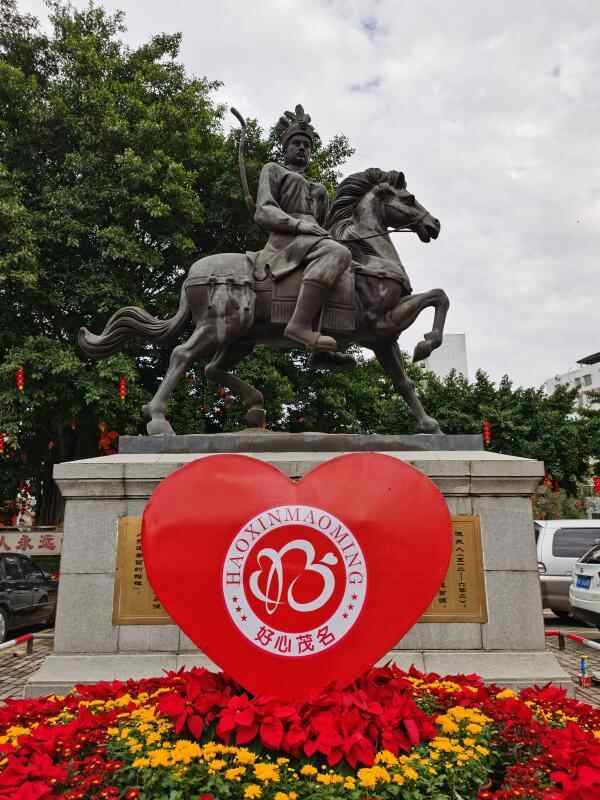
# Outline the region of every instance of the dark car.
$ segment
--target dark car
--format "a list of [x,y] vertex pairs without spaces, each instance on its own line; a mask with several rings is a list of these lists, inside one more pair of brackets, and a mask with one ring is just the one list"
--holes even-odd
[[29,556],[10,553],[0,553],[0,643],[6,640],[8,631],[33,625],[53,623],[55,615],[58,583],[35,564]]

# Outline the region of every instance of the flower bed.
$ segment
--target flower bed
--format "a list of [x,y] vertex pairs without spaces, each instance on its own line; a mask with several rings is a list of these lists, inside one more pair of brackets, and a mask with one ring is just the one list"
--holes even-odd
[[566,697],[564,691],[552,686],[524,690],[519,694],[483,684],[477,676],[440,677],[390,668],[374,669],[344,691],[334,687],[294,705],[266,697],[250,697],[228,677],[199,670],[168,674],[161,678],[81,686],[64,697],[9,701],[0,710],[0,800],[118,798],[148,800],[254,800],[277,800],[405,798],[409,800],[508,800],[513,798],[555,800],[593,800],[600,797],[600,711]]

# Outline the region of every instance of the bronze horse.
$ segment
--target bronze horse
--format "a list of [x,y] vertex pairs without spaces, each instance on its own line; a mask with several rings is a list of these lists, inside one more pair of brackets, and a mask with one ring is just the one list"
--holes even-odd
[[[346,244],[353,253],[352,275],[348,275],[353,296],[353,324],[345,330],[327,328],[327,314],[322,315],[320,322],[323,332],[333,334],[342,347],[354,343],[372,350],[415,416],[419,433],[441,433],[438,422],[426,413],[406,372],[397,339],[427,306],[435,309],[432,330],[415,346],[414,361],[422,360],[442,343],[444,325],[449,303],[446,293],[440,288],[413,295],[408,278],[389,235],[389,229],[414,231],[424,243],[437,238],[441,226],[407,189],[403,173],[394,171],[386,172],[372,168],[349,176],[340,184],[326,224],[331,237]],[[222,253],[201,258],[192,265],[182,287],[179,308],[169,320],[159,320],[138,307],[123,307],[111,317],[101,335],[94,335],[85,328],[80,329],[79,344],[86,355],[101,358],[118,350],[128,340],[138,337],[158,343],[169,343],[182,333],[191,317],[194,329],[189,338],[172,349],[168,370],[155,395],[143,410],[149,421],[146,429],[150,435],[172,434],[173,430],[165,415],[167,403],[177,383],[195,360],[205,359],[205,376],[239,393],[247,410],[247,427],[264,427],[264,398],[260,392],[230,371],[259,344],[286,349],[298,348],[296,344],[283,336],[285,322],[272,322],[271,306],[273,282],[268,272],[257,275],[252,254]]]

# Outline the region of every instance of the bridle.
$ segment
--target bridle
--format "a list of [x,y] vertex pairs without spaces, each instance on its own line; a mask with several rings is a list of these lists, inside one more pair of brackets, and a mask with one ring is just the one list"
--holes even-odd
[[[419,217],[408,226],[390,228],[384,232],[372,234],[364,237],[359,237],[342,239],[338,239],[330,235],[319,237],[324,239],[328,238],[340,243],[345,243],[360,242],[375,238],[387,236],[390,233],[399,233],[403,232],[410,233],[415,233],[414,228],[426,218],[429,214],[429,211],[424,211]],[[387,207],[393,207],[391,204],[385,203],[383,204]]]

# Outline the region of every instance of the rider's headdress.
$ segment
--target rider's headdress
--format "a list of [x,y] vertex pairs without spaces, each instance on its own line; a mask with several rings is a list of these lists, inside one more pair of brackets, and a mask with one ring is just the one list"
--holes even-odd
[[290,137],[296,134],[301,134],[307,136],[313,145],[318,135],[311,123],[311,116],[305,113],[302,105],[295,106],[295,112],[287,111],[280,118],[275,128],[275,132],[284,148]]

